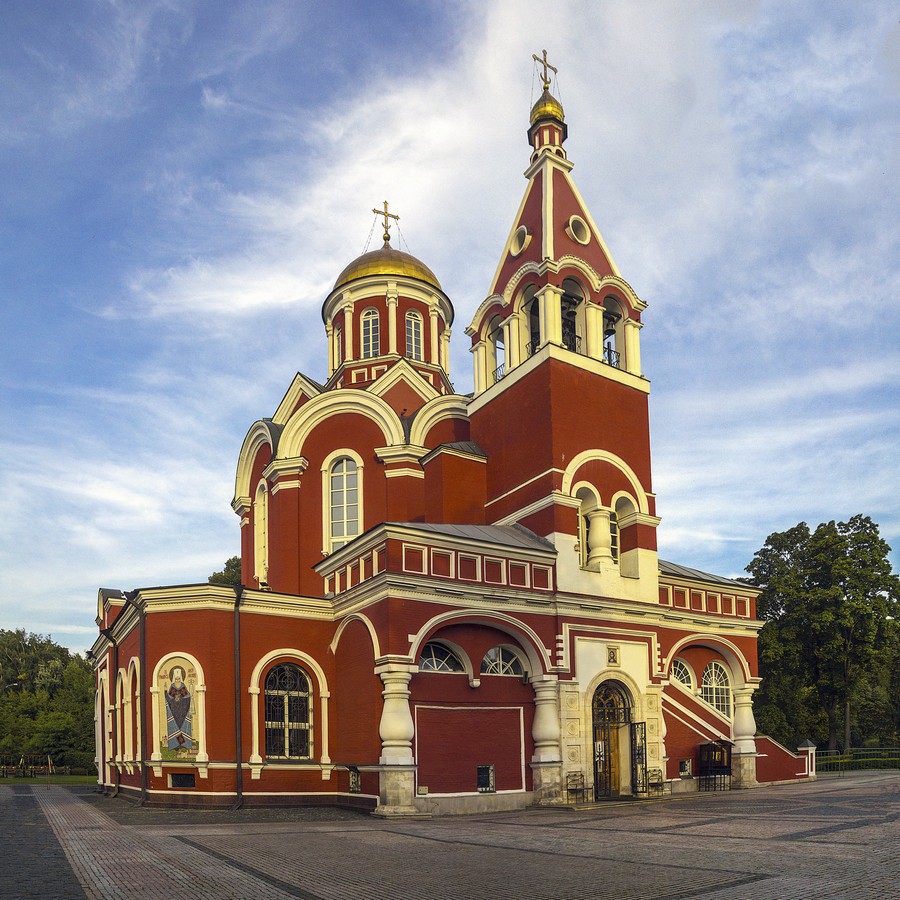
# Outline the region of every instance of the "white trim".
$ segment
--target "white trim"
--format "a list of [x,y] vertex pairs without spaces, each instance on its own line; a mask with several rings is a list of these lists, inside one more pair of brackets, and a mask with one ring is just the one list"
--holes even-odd
[[357,534],[347,538],[343,543],[345,544],[359,536],[365,530],[364,523],[364,470],[365,464],[362,457],[355,451],[349,448],[341,448],[333,451],[325,457],[320,469],[321,475],[322,505],[322,554],[329,555],[334,551],[332,534],[331,509],[331,467],[338,460],[345,457],[351,459],[357,467],[357,499],[358,507]]
[[353,613],[343,619],[338,626],[334,636],[329,647],[330,653],[335,654],[343,632],[350,623],[354,621],[359,621],[365,626],[369,633],[373,645],[374,659],[378,658],[382,655],[377,631],[369,618],[359,613]]
[[521,483],[486,503],[485,506],[489,506],[507,497],[537,480],[549,474],[564,474],[564,470],[553,467],[551,467]]
[[647,499],[647,494],[636,474],[626,462],[619,457],[605,450],[595,448],[583,451],[576,455],[567,465],[562,481],[562,492],[571,495],[572,481],[579,468],[589,462],[598,461],[609,463],[622,472],[634,489],[637,500],[638,509],[641,513],[649,514],[649,507]]
[[196,702],[196,713],[192,721],[196,726],[197,753],[195,757],[184,761],[187,765],[194,765],[199,769],[200,777],[205,779],[209,760],[206,743],[206,688],[203,668],[195,656],[185,651],[174,650],[160,657],[153,671],[150,685],[153,746],[150,758],[154,765],[154,773],[159,777],[161,764],[169,760],[163,760],[160,748],[162,741],[162,728],[159,697],[160,690],[158,684],[160,673],[165,663],[178,657],[188,660],[197,673],[197,683],[194,688],[194,698]]

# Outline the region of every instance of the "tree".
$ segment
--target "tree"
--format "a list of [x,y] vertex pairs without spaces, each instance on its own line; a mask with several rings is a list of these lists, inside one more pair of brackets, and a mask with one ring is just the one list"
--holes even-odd
[[856,515],[847,522],[820,524],[813,533],[804,522],[785,532],[771,534],[748,566],[752,583],[763,589],[758,601],[758,614],[766,623],[760,636],[760,672],[769,683],[758,704],[762,724],[771,718],[779,728],[778,714],[794,717],[794,723],[805,718],[812,731],[816,731],[813,696],[827,721],[828,749],[837,749],[839,725],[843,718],[843,742],[846,749],[851,745],[851,703],[881,663],[880,653],[888,643],[900,604],[900,590],[888,558],[890,548],[869,516]]
[[237,555],[226,560],[223,570],[211,574],[208,579],[208,583],[237,586],[242,584],[241,573],[241,559]]

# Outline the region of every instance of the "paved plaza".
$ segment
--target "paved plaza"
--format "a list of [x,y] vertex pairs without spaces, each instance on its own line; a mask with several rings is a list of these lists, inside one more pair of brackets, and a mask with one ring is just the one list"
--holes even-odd
[[557,809],[413,821],[385,821],[341,810],[245,810],[236,812],[143,810],[83,789],[22,785],[0,787],[0,828],[7,845],[0,876],[2,897],[93,898],[453,898],[707,898],[711,900],[790,900],[794,898],[900,898],[900,773],[893,771],[820,778],[819,782],[609,805],[579,810]]

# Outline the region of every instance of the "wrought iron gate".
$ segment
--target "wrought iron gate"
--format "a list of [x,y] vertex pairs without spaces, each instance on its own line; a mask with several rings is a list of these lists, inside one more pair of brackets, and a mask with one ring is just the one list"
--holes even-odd
[[631,781],[633,794],[646,794],[648,790],[648,782],[646,742],[646,722],[632,722],[630,726],[631,756]]

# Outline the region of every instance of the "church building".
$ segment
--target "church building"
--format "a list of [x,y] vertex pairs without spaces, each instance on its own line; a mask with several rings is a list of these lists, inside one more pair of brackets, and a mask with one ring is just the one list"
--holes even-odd
[[238,455],[233,506],[240,523],[242,587],[200,584],[98,592],[99,635],[91,652],[97,680],[96,719],[97,761],[100,787],[149,805],[342,804],[389,816],[422,816],[629,797],[814,777],[814,750],[791,751],[756,733],[751,698],[758,685],[754,588],[659,559],[649,433],[649,390],[639,345],[646,305],[620,273],[574,182],[565,144],[568,128],[543,55],[543,93],[530,112],[525,190],[486,294],[467,329],[474,367],[474,393],[456,394],[448,371],[454,306],[428,265],[391,245],[391,211],[383,204],[384,246],[349,262],[322,303],[327,372],[295,376],[274,412],[252,424]]

